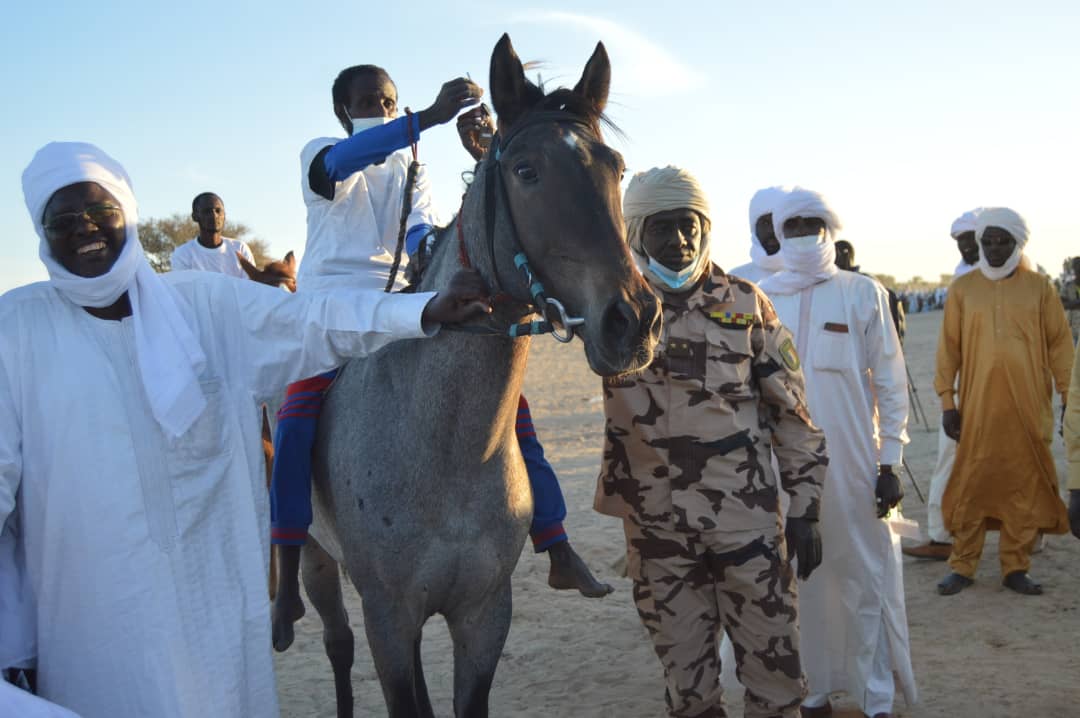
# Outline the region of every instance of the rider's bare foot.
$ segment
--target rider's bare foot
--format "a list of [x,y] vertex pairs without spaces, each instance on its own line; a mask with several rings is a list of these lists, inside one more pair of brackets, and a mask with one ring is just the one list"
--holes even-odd
[[592,574],[584,562],[567,541],[560,541],[547,550],[551,562],[548,582],[551,587],[558,590],[578,590],[582,595],[592,598],[600,598],[612,593],[614,589],[608,584],[598,581]]
[[287,651],[294,639],[293,624],[305,615],[306,610],[299,591],[299,569],[301,546],[278,545],[278,585],[272,608],[272,638],[274,649],[279,652]]

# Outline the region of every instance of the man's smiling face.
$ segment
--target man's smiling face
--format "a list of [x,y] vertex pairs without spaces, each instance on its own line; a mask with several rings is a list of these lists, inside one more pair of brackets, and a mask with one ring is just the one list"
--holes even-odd
[[47,203],[43,218],[46,240],[53,257],[69,272],[82,277],[95,277],[105,274],[115,264],[126,241],[126,228],[124,214],[120,204],[107,190],[92,182],[81,182],[63,188],[54,193]]

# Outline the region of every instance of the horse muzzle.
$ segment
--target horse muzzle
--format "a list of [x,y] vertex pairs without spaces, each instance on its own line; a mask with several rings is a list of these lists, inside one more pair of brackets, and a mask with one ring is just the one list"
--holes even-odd
[[609,303],[601,313],[598,327],[594,328],[586,324],[586,331],[582,332],[586,345],[586,356],[593,371],[603,376],[616,375],[641,369],[652,361],[653,353],[660,336],[662,317],[660,303],[653,293],[646,290],[631,299],[618,297]]

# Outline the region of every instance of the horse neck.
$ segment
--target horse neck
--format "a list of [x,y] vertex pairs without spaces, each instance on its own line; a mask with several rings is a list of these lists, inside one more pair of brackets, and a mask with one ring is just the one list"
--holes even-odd
[[[512,436],[518,402],[524,380],[530,339],[526,337],[512,339],[508,336],[480,335],[444,329],[439,342],[430,345],[434,353],[421,369],[425,385],[438,387],[438,397],[431,400],[441,403],[444,415],[463,432],[454,439],[455,447],[474,455],[478,452],[486,460],[501,444]],[[462,268],[457,223],[464,219],[460,216],[443,231],[419,287],[419,291],[436,291],[450,282],[452,276]],[[496,304],[492,314],[468,324],[505,332],[510,324],[519,320],[525,310],[522,304],[511,301]],[[471,264],[491,283],[490,260],[481,251],[479,228],[483,223],[465,221],[466,249]]]

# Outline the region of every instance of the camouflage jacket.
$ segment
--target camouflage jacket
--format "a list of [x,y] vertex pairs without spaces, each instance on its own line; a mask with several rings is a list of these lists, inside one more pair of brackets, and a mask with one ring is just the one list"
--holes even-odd
[[812,423],[806,405],[804,379],[790,332],[780,323],[769,299],[752,283],[727,275],[713,264],[711,275],[687,295],[663,294],[663,334],[653,363],[641,372],[604,380],[606,427],[604,454],[594,507],[602,513],[669,530],[738,531],[775,528],[778,510],[778,482],[770,461],[770,446],[778,461],[781,485],[791,497],[789,516],[817,516],[827,463],[824,434]]

